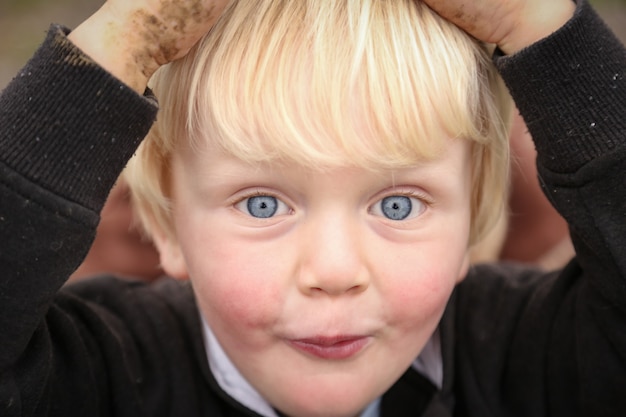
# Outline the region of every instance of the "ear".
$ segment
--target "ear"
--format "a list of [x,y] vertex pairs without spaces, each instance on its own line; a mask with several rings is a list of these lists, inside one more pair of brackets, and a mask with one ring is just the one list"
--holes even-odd
[[155,227],[152,231],[153,240],[160,256],[160,262],[161,266],[168,276],[181,280],[187,280],[189,277],[186,262],[177,239],[159,228]]
[[467,251],[464,257],[457,279],[457,284],[463,281],[465,278],[469,270],[469,267],[471,262],[470,251]]

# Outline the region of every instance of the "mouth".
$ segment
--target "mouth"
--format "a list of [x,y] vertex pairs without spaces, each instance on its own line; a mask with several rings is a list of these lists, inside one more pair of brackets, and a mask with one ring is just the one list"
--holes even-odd
[[319,358],[329,360],[344,360],[353,357],[366,348],[370,341],[370,337],[364,336],[339,336],[335,337],[318,337],[290,340],[289,344],[297,350],[309,355]]

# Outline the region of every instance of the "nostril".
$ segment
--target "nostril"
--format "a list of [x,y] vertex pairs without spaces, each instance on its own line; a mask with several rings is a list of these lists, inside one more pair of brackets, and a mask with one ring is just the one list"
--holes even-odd
[[368,287],[367,283],[357,284],[349,286],[350,285],[343,285],[337,282],[336,285],[315,285],[309,286],[306,290],[309,294],[315,296],[319,295],[330,296],[334,297],[346,295],[356,295],[361,293],[365,291]]
[[347,292],[350,293],[357,294],[355,293],[360,293],[366,290],[368,286],[369,285],[363,284],[357,284],[350,288],[349,288]]

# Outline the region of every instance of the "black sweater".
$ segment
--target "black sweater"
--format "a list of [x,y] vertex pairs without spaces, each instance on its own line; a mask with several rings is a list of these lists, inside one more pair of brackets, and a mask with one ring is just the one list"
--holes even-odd
[[[0,398],[0,416],[256,416],[220,390],[208,368],[199,319],[190,285],[166,279],[151,285],[105,277],[60,288],[85,255],[94,236],[100,210],[116,178],[157,115],[156,101],[136,94],[97,66],[68,42],[62,29],[54,26],[42,47],[0,96]],[[536,142],[540,177],[548,197],[569,222],[577,256],[563,271],[547,274],[513,265],[476,266],[456,289],[441,324],[445,386],[438,392],[418,372],[410,371],[382,397],[382,416],[626,416],[626,125],[626,51],[586,3],[579,4],[575,17],[560,31],[511,57],[494,58]]]

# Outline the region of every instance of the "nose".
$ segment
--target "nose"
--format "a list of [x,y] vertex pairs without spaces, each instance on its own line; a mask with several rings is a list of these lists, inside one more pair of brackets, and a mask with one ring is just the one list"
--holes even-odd
[[338,215],[322,216],[318,221],[308,221],[303,230],[303,235],[300,240],[302,246],[301,255],[301,265],[299,273],[299,286],[301,291],[308,295],[318,295],[339,296],[345,294],[357,294],[366,290],[370,283],[370,274],[365,253],[365,244],[362,238],[362,233],[357,222]]

